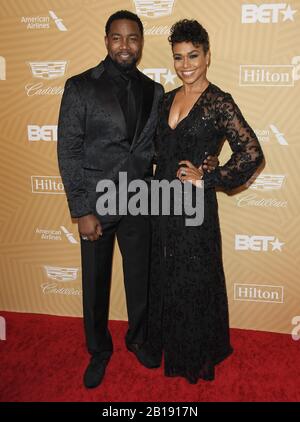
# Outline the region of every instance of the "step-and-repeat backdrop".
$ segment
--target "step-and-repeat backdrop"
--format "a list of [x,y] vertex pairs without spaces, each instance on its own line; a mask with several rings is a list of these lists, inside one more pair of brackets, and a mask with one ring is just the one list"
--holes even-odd
[[[137,13],[145,25],[145,47],[140,70],[163,85],[167,92],[180,84],[174,72],[170,47],[167,40],[170,26],[180,18],[196,18],[207,28],[211,41],[212,58],[208,76],[211,81],[232,94],[259,138],[266,156],[266,166],[248,190],[236,195],[218,194],[223,243],[223,252],[229,300],[231,326],[288,333],[299,324],[300,304],[299,262],[300,258],[299,176],[300,96],[300,0],[278,2],[235,0],[34,0],[0,0],[0,119],[1,163],[0,168],[1,202],[0,225],[1,247],[1,276],[0,309],[61,315],[81,315],[82,298],[79,241],[76,224],[70,219],[62,182],[58,170],[56,153],[58,112],[66,78],[94,66],[105,56],[104,27],[108,16],[118,9],[127,9]],[[127,319],[120,253],[115,247],[110,319]],[[220,158],[221,164],[228,158],[230,151],[226,146]]]

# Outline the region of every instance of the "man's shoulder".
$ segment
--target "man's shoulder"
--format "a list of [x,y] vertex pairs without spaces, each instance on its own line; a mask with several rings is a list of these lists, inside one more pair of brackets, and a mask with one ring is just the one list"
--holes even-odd
[[102,60],[98,65],[88,69],[78,74],[72,76],[67,80],[77,83],[81,83],[89,81],[93,79],[96,79],[100,77],[104,70],[104,66]]
[[139,70],[139,73],[142,80],[149,83],[154,84],[155,88],[159,91],[164,92],[164,90],[163,86],[159,83],[155,81],[151,78]]

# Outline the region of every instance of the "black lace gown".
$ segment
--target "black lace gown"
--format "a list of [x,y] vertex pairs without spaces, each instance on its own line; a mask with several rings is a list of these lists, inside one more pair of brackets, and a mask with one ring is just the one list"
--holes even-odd
[[186,118],[181,121],[173,131],[168,124],[169,112],[177,90],[166,93],[162,101],[156,139],[157,161],[155,179],[159,180],[166,179],[170,181],[175,179],[179,161],[188,160],[199,167],[207,154],[216,155],[226,137],[233,152],[229,161],[214,172],[205,174],[204,221],[202,225],[195,227],[187,227],[184,222],[185,216],[170,215],[153,217],[153,236],[149,301],[149,315],[148,346],[158,359],[164,354],[165,376],[181,376],[187,378],[190,383],[196,383],[199,378],[210,380],[214,379],[214,366],[232,353],[229,336],[228,302],[222,261],[221,242],[217,202],[215,188],[220,187],[231,189],[244,184],[253,174],[263,160],[263,153],[254,133],[247,123],[230,95],[221,91],[216,85],[210,84],[199,98]]

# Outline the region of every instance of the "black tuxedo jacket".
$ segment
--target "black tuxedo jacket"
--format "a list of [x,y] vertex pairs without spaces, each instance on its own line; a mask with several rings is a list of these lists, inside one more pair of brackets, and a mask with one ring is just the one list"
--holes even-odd
[[154,148],[153,140],[157,124],[158,104],[163,94],[163,87],[140,72],[142,88],[142,93],[139,104],[137,104],[138,116],[134,138],[131,144],[127,140],[126,122],[119,102],[113,91],[112,87],[102,61],[99,65],[67,80],[61,104],[58,127],[58,162],[72,217],[78,217],[95,212],[96,198],[96,186],[98,181],[104,179],[118,180],[119,171],[128,171],[128,181],[135,179],[149,180],[152,175]]

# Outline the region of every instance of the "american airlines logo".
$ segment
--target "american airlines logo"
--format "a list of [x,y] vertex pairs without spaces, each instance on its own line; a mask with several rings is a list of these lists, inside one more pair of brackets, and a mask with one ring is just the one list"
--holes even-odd
[[62,267],[48,266],[44,266],[44,269],[48,278],[54,280],[61,282],[65,282],[74,281],[77,279],[79,268],[71,267]]
[[275,138],[279,145],[284,146],[288,146],[288,143],[284,133],[279,130],[278,127],[273,124],[270,124],[269,127],[271,129],[255,129],[255,132],[258,138],[261,143],[266,143],[270,142],[272,138]]
[[285,243],[284,242],[280,242],[278,238],[274,236],[264,236],[252,235],[252,236],[241,234],[235,234],[235,250],[242,251],[247,251],[266,252],[271,251],[282,251],[282,248]]
[[234,300],[239,301],[269,302],[272,303],[283,303],[284,297],[284,290],[283,286],[264,285],[248,284],[242,284],[234,283]]
[[54,241],[61,241],[65,238],[69,243],[74,244],[78,244],[78,242],[75,237],[73,233],[68,230],[65,226],[60,226],[60,229],[48,229],[36,228],[35,233],[39,236],[41,240]]
[[286,176],[285,175],[273,174],[260,174],[255,180],[253,183],[251,181],[247,183],[247,186],[254,190],[260,191],[264,191],[279,190],[283,187],[285,180]]
[[55,13],[55,12],[50,10],[49,13],[50,16],[54,22],[58,30],[62,31],[63,32],[68,30],[64,24],[62,19],[57,17]]
[[28,137],[28,141],[32,142],[39,141],[57,141],[57,125],[46,125],[42,126],[34,125],[28,125],[27,127]]
[[6,80],[6,61],[4,57],[0,56],[0,80]]
[[63,194],[65,193],[63,184],[60,176],[31,176],[31,183],[32,193],[39,194]]
[[67,65],[67,61],[43,61],[41,62],[28,62],[33,77],[38,78],[50,80],[62,77],[65,75]]
[[134,0],[134,4],[136,9],[136,13],[140,16],[143,16],[149,18],[154,18],[171,15],[174,7],[175,0]]
[[142,72],[156,82],[161,83],[164,85],[170,84],[175,86],[175,82],[176,74],[173,74],[169,69],[163,68],[147,68],[142,71]]
[[244,4],[240,7],[242,7],[241,21],[244,24],[255,24],[257,23],[266,24],[282,22],[289,22],[294,21],[294,16],[297,10],[293,10],[289,4],[285,3],[265,3],[260,5],[252,4]]
[[41,30],[50,29],[51,25],[51,23],[54,23],[57,29],[60,31],[64,32],[68,30],[63,22],[63,19],[59,18],[53,10],[49,10],[49,15],[47,16],[23,16],[21,19],[21,23],[25,24],[27,30]]

